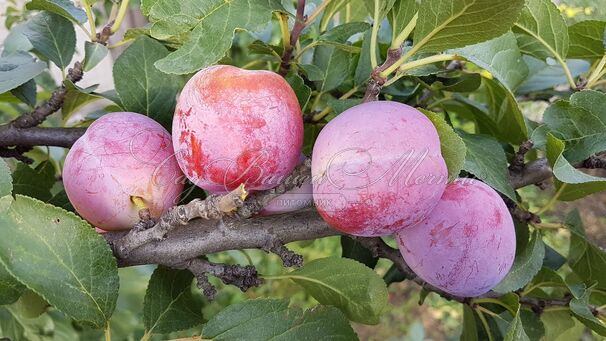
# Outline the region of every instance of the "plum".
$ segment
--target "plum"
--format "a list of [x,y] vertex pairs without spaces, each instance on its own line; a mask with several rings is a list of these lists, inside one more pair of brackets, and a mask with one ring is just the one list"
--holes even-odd
[[326,222],[337,230],[356,236],[384,236],[416,224],[428,216],[437,203],[446,186],[448,176],[445,162],[441,154],[440,143],[436,129],[427,117],[412,107],[395,102],[377,101],[358,105],[347,110],[328,123],[320,133],[313,148],[312,163],[313,197],[317,209]]
[[[310,177],[304,181],[302,185],[291,190],[271,200],[259,213],[261,215],[268,215],[279,214],[296,211],[311,206],[313,202],[313,198],[312,194],[313,188]],[[306,157],[302,154],[299,160],[300,165],[305,161]]]
[[183,189],[183,175],[175,159],[170,134],[158,123],[144,115],[128,112],[115,112],[103,116],[90,125],[85,134],[77,140],[66,157],[63,170],[63,181],[68,198],[78,213],[95,226],[106,231],[128,229],[140,219],[138,213],[142,206],[148,208],[152,217],[157,219],[164,212],[176,204]]
[[474,297],[484,294],[496,286],[505,276],[511,268],[515,256],[516,244],[514,223],[507,207],[497,192],[482,182],[470,179],[459,179],[448,185],[435,209],[427,219],[415,226],[401,231],[396,235],[402,255],[412,270],[426,282],[451,294],[463,297]]
[[231,66],[219,65],[201,70],[189,80],[179,97],[173,121],[173,142],[178,162],[185,175],[196,185],[213,193],[230,191],[244,183],[248,191],[269,189],[277,186],[297,165],[303,141],[303,123],[301,111],[296,95],[287,82],[277,74],[267,71],[250,71]]

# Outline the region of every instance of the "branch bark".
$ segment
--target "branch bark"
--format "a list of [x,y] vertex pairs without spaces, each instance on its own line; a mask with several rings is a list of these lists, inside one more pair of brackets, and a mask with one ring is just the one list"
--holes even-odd
[[18,128],[9,124],[0,126],[0,147],[19,146],[54,146],[68,148],[72,146],[78,138],[80,138],[85,132],[87,128],[44,128],[40,127],[22,128]]
[[252,219],[243,219],[236,217],[227,217],[220,220],[207,220],[199,219],[189,222],[186,228],[176,228],[168,232],[165,239],[157,241],[152,241],[133,250],[126,256],[122,256],[118,248],[120,239],[125,236],[128,232],[114,232],[103,234],[107,241],[111,245],[121,267],[149,264],[164,264],[168,260],[178,263],[187,261],[200,256],[229,250],[248,249],[262,249],[277,242],[284,244],[296,241],[311,240],[330,236],[339,235],[339,232],[329,227],[319,215],[314,208],[292,213],[265,217],[256,217]]

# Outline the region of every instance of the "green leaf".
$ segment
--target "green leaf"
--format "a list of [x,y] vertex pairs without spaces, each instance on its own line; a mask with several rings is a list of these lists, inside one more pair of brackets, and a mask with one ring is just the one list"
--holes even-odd
[[18,313],[23,317],[28,318],[35,318],[41,315],[46,312],[50,305],[41,297],[32,291],[26,289],[18,300],[13,306]]
[[509,30],[517,19],[524,5],[524,0],[501,1],[497,0],[463,0],[454,2],[450,0],[426,0],[420,4],[417,24],[414,35],[415,47],[419,51],[439,52],[448,49],[458,48],[478,43],[501,36]]
[[572,270],[587,284],[597,283],[599,288],[606,288],[606,274],[602,269],[606,268],[606,253],[602,249],[586,239],[583,223],[578,210],[574,210],[566,217],[566,226],[571,232],[571,236],[570,249],[568,257],[569,264]]
[[388,19],[390,23],[392,30],[392,37],[394,38],[398,36],[406,27],[410,22],[418,11],[419,6],[417,0],[399,0],[401,1],[396,1],[388,15]]
[[566,264],[566,258],[563,256],[557,251],[548,245],[545,245],[545,256],[543,262],[543,266],[544,266],[551,269],[555,271],[556,270],[560,269],[562,265]]
[[333,307],[319,306],[308,310],[304,313],[299,309],[288,307],[289,302],[286,300],[268,299],[247,300],[247,301],[229,306],[219,313],[204,326],[202,337],[217,341],[228,340],[271,340],[292,341],[315,340],[341,340],[346,341],[358,339],[345,317],[339,310]]
[[[372,67],[370,59],[371,51],[371,30],[367,30],[364,34],[360,56],[356,69],[355,73],[354,82],[356,86],[360,86],[366,82],[370,77],[372,71]],[[377,48],[374,52],[377,57],[378,61],[381,57]],[[409,2],[407,1],[401,1],[404,2]]]
[[89,88],[83,89],[77,86],[69,80],[64,81],[64,85],[67,91],[62,109],[61,110],[64,122],[68,121],[71,116],[78,111],[78,109],[91,102],[105,98],[92,92],[96,89],[96,85]]
[[[546,154],[553,171],[554,177],[559,181],[556,181],[556,186],[559,192],[559,200],[568,201],[575,200],[600,191],[606,190],[606,178],[598,177],[586,174],[573,167],[567,159],[563,155],[566,144],[549,133],[547,136],[547,143]],[[566,186],[563,190],[561,186]]]
[[144,15],[147,16],[150,14],[151,8],[160,0],[141,0],[141,10]]
[[38,53],[47,58],[60,68],[65,69],[69,64],[75,51],[76,39],[75,31],[72,23],[68,20],[56,14],[48,12],[41,12],[29,20],[23,33],[28,39]]
[[174,270],[160,266],[154,272],[149,282],[144,303],[143,319],[147,334],[166,333],[188,329],[200,324],[204,321],[202,314],[202,304],[200,299],[193,296],[191,288],[193,279],[192,273],[187,270]]
[[351,98],[343,100],[339,99],[331,98],[327,101],[328,106],[332,108],[335,115],[338,115],[347,110],[353,107],[362,103],[362,99],[360,99],[356,98],[356,99]]
[[506,276],[493,290],[498,293],[506,293],[514,291],[523,287],[530,282],[533,278],[541,269],[545,253],[545,247],[539,232],[535,231],[531,237],[530,241],[523,250],[517,250],[515,259],[511,269]]
[[329,257],[308,262],[304,267],[278,277],[283,278],[289,278],[302,287],[321,304],[332,305],[338,308],[352,321],[367,324],[377,324],[387,304],[387,290],[384,281],[373,271],[359,262],[350,259]]
[[19,194],[33,197],[43,201],[48,201],[51,197],[50,191],[55,182],[55,169],[51,161],[45,161],[33,169],[27,165],[19,162],[13,174],[13,194]]
[[517,201],[514,189],[513,189],[509,180],[509,175],[507,169],[507,161],[505,153],[499,143],[491,137],[483,135],[475,135],[463,133],[461,136],[467,148],[463,169],[479,178],[498,191],[515,201]]
[[507,33],[497,38],[477,44],[454,50],[451,52],[461,56],[483,69],[487,70],[509,90],[512,91],[525,80],[528,74],[528,68],[524,62],[514,34],[508,31]]
[[346,236],[342,236],[340,239],[341,243],[342,253],[342,257],[352,259],[357,261],[365,265],[371,269],[375,267],[378,261],[378,258],[373,256],[373,255],[368,249],[364,247],[355,239],[350,238]]
[[0,307],[0,334],[2,338],[7,338],[14,341],[51,341],[54,339],[49,336],[49,331],[53,326],[53,322],[49,316],[45,315],[32,319],[24,318],[12,307]]
[[40,61],[36,62],[28,53],[22,52],[16,52],[16,53],[6,56],[0,58],[0,93],[4,93],[24,84],[43,72],[46,68],[46,63]]
[[[591,109],[592,104],[602,105],[606,104],[606,94],[600,94],[596,92],[584,93],[581,97],[571,97],[571,102],[561,100],[556,102],[547,109],[544,114],[544,123],[551,129],[551,133],[561,139],[567,144],[567,149],[565,155],[571,162],[575,163],[584,160],[590,156],[606,149],[606,113],[599,113],[605,109],[600,108],[596,108],[596,113],[586,110]],[[603,99],[594,102],[589,99],[587,95],[595,94]],[[577,100],[584,101],[584,106],[575,105]]]
[[[272,12],[283,10],[279,0],[259,0],[255,1],[243,0],[226,1],[222,0],[211,0],[202,2],[195,0],[176,1],[170,0],[158,0],[150,7],[148,2],[144,3],[145,10],[149,10],[153,36],[171,34],[170,30],[177,26],[182,32],[185,28],[183,18],[188,17],[196,19],[188,22],[187,30],[192,30],[190,36],[178,50],[159,60],[155,64],[158,69],[165,73],[182,74],[191,73],[215,63],[220,60],[231,46],[235,30],[240,29],[255,31],[260,29],[271,20]],[[161,29],[154,29],[154,25],[160,25],[168,31],[163,33]]]
[[527,140],[528,136],[528,130],[525,123],[524,117],[519,107],[516,99],[512,92],[507,89],[494,80],[484,79],[484,91],[483,93],[487,106],[486,114],[492,119],[498,129],[498,139],[513,144],[519,144]]
[[80,24],[87,22],[87,17],[85,11],[80,8],[75,6],[72,1],[68,0],[32,0],[31,2],[27,3],[26,8],[29,10],[43,10],[57,14],[67,19]]
[[587,290],[582,297],[578,298],[574,298],[570,301],[569,306],[571,311],[578,320],[595,332],[602,336],[606,336],[606,325],[592,314],[589,304],[590,290]]
[[11,90],[11,94],[12,94],[24,103],[29,105],[30,107],[34,107],[36,103],[36,83],[34,79],[30,79],[30,80],[14,89]]
[[314,63],[324,75],[323,79],[317,82],[316,87],[321,92],[325,92],[333,90],[341,85],[350,75],[350,71],[354,62],[351,53],[331,46],[319,46],[314,51],[313,59]]
[[176,103],[176,96],[181,86],[180,77],[173,75],[166,75],[154,67],[154,62],[168,55],[168,50],[160,43],[146,36],[142,36],[129,46],[116,61],[113,68],[114,84],[122,104],[126,110],[141,113],[161,123],[166,127],[170,126]]
[[583,335],[585,329],[583,325],[572,318],[570,312],[566,311],[546,311],[541,314],[541,320],[545,326],[545,336],[544,340],[557,341],[581,340],[581,336]]
[[530,339],[526,333],[522,324],[522,321],[520,317],[520,311],[519,309],[514,318],[511,322],[507,332],[504,338],[504,341],[530,341]]
[[432,84],[432,88],[436,90],[442,91],[453,92],[462,92],[466,93],[475,91],[481,86],[482,82],[482,77],[477,73],[464,73],[453,77],[437,77],[437,81]]
[[[524,94],[540,90],[551,89],[562,84],[568,84],[567,78],[564,70],[561,64],[552,59],[548,59],[547,61],[540,60],[530,56],[526,55],[522,56],[530,71],[528,77],[521,86],[517,89],[517,93]],[[583,60],[567,60],[566,64],[570,71],[573,77],[577,77],[587,72],[590,67],[590,63]]]
[[375,5],[378,4],[379,8],[379,17],[381,22],[382,20],[392,8],[397,0],[364,0],[364,2],[368,12],[372,16],[374,17],[375,9]]
[[520,310],[519,315],[525,332],[528,336],[530,340],[543,340],[545,333],[545,326],[541,320],[539,315],[530,310]]
[[8,166],[4,160],[0,158],[0,214],[6,211],[10,205],[12,201],[13,181],[11,175],[10,170]]
[[[319,46],[314,51],[313,61],[315,66],[321,71],[324,76],[317,82],[317,88],[322,92],[333,90],[341,85],[350,75],[355,62],[353,56],[350,52],[334,46]],[[335,32],[329,35],[330,39],[337,43],[345,43],[350,32],[355,31],[360,32],[369,26],[360,25],[360,23],[352,23],[339,26],[333,29]],[[318,72],[313,70],[314,78]]]
[[568,30],[570,41],[570,46],[568,54],[568,58],[591,59],[603,58],[605,52],[605,48],[604,43],[605,39],[606,21],[588,20],[579,22],[569,27]]
[[473,309],[468,305],[463,305],[463,327],[462,334],[459,341],[479,341],[477,326],[475,318]]
[[280,47],[270,45],[260,40],[256,40],[248,46],[248,51],[253,54],[259,54],[272,56],[279,60],[280,60],[282,52]]
[[320,81],[324,80],[325,76],[326,76],[323,70],[322,70],[317,66],[313,64],[302,64],[300,65],[299,65],[305,74],[305,75],[309,81]]
[[299,75],[295,73],[289,73],[285,78],[290,85],[293,89],[297,97],[300,107],[304,110],[306,106],[309,101],[311,94],[311,88],[305,84],[303,79]]
[[556,5],[550,0],[528,0],[524,9],[519,19],[514,27],[514,32],[522,34],[519,37],[520,48],[527,53],[532,55],[540,59],[544,59],[549,56],[558,59],[564,60],[568,54],[569,42],[568,28],[564,19]]
[[0,261],[12,275],[51,304],[75,320],[101,328],[111,316],[115,307],[119,287],[116,261],[106,241],[85,222],[73,214],[31,198],[18,195],[7,214],[0,216]]
[[84,63],[83,67],[84,71],[89,71],[99,64],[108,54],[108,50],[106,46],[96,43],[87,41],[85,44],[85,56]]
[[436,128],[440,139],[441,149],[441,153],[447,165],[449,176],[449,181],[452,181],[457,178],[465,163],[467,149],[464,141],[440,115],[430,111],[422,109],[418,109],[430,119]]
[[358,33],[364,32],[368,30],[370,26],[368,23],[362,22],[352,22],[344,24],[332,28],[319,36],[318,41],[328,41],[340,43],[344,43],[352,36]]
[[25,290],[25,286],[18,281],[12,276],[8,272],[4,266],[0,263],[0,305],[5,305],[13,303],[19,299],[19,298]]

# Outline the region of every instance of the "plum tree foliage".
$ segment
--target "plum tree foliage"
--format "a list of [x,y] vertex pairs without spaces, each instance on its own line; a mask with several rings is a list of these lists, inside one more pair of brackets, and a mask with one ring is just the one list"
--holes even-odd
[[[566,220],[553,222],[545,215],[557,201],[574,201],[606,190],[606,179],[596,169],[606,169],[606,21],[590,20],[570,24],[551,0],[168,0],[112,1],[30,0],[23,7],[10,0],[5,24],[10,30],[0,49],[0,337],[14,340],[165,339],[190,336],[195,340],[358,340],[352,324],[379,324],[388,307],[388,285],[410,280],[422,288],[421,305],[428,294],[457,303],[463,311],[461,340],[539,340],[570,336],[581,328],[596,339],[606,336],[606,252],[587,237],[578,211],[567,212]],[[140,307],[144,330],[127,331],[111,327],[119,319],[120,267],[157,264]],[[304,311],[295,300],[272,293],[210,311],[207,304],[224,290],[219,281],[246,290],[280,280],[291,281],[316,303]],[[228,250],[259,249],[279,256],[284,266],[279,275],[259,274],[254,264],[223,264],[215,255]],[[330,236],[341,238],[342,253],[330,249],[331,258],[305,259],[285,246],[290,242],[314,240]],[[106,91],[78,85],[113,51],[122,51],[113,64],[114,89]],[[540,209],[528,187],[544,187],[552,181],[556,194]],[[149,23],[122,31],[128,11],[140,11]],[[76,42],[76,29],[86,33],[87,42]],[[555,233],[565,238],[564,246],[552,243]],[[386,270],[376,266],[380,257],[392,267]],[[59,84],[50,74],[62,74]]]

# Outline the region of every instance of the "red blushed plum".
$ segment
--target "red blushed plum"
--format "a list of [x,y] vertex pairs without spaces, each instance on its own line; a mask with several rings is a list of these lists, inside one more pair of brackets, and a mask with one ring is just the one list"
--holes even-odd
[[411,269],[425,281],[451,294],[464,297],[473,297],[486,293],[498,284],[510,270],[515,256],[516,244],[514,223],[508,209],[497,192],[480,181],[469,179],[458,179],[447,187],[440,201],[430,217],[413,227],[400,231],[397,236],[401,253]]
[[441,154],[439,137],[434,126],[426,116],[412,107],[395,102],[377,101],[359,105],[347,110],[328,123],[320,133],[314,146],[312,160],[313,198],[318,211],[327,223],[339,231],[358,236],[384,236],[416,224],[428,216],[437,203],[445,188],[448,176],[445,162]]
[[81,216],[100,229],[107,231],[128,229],[139,220],[138,213],[140,209],[132,198],[139,198],[140,203],[149,209],[152,217],[157,218],[168,209],[176,204],[183,189],[183,175],[174,157],[170,134],[158,123],[143,115],[127,112],[117,112],[105,115],[94,122],[70,150],[66,158],[63,171],[63,178],[65,189],[71,203]]
[[230,191],[244,183],[247,190],[263,190],[275,187],[297,166],[303,141],[303,124],[301,111],[295,93],[286,81],[277,74],[267,71],[249,71],[230,66],[220,65],[201,70],[188,81],[179,98],[173,122],[173,142],[177,159],[185,175],[198,186],[210,192],[221,192]]

